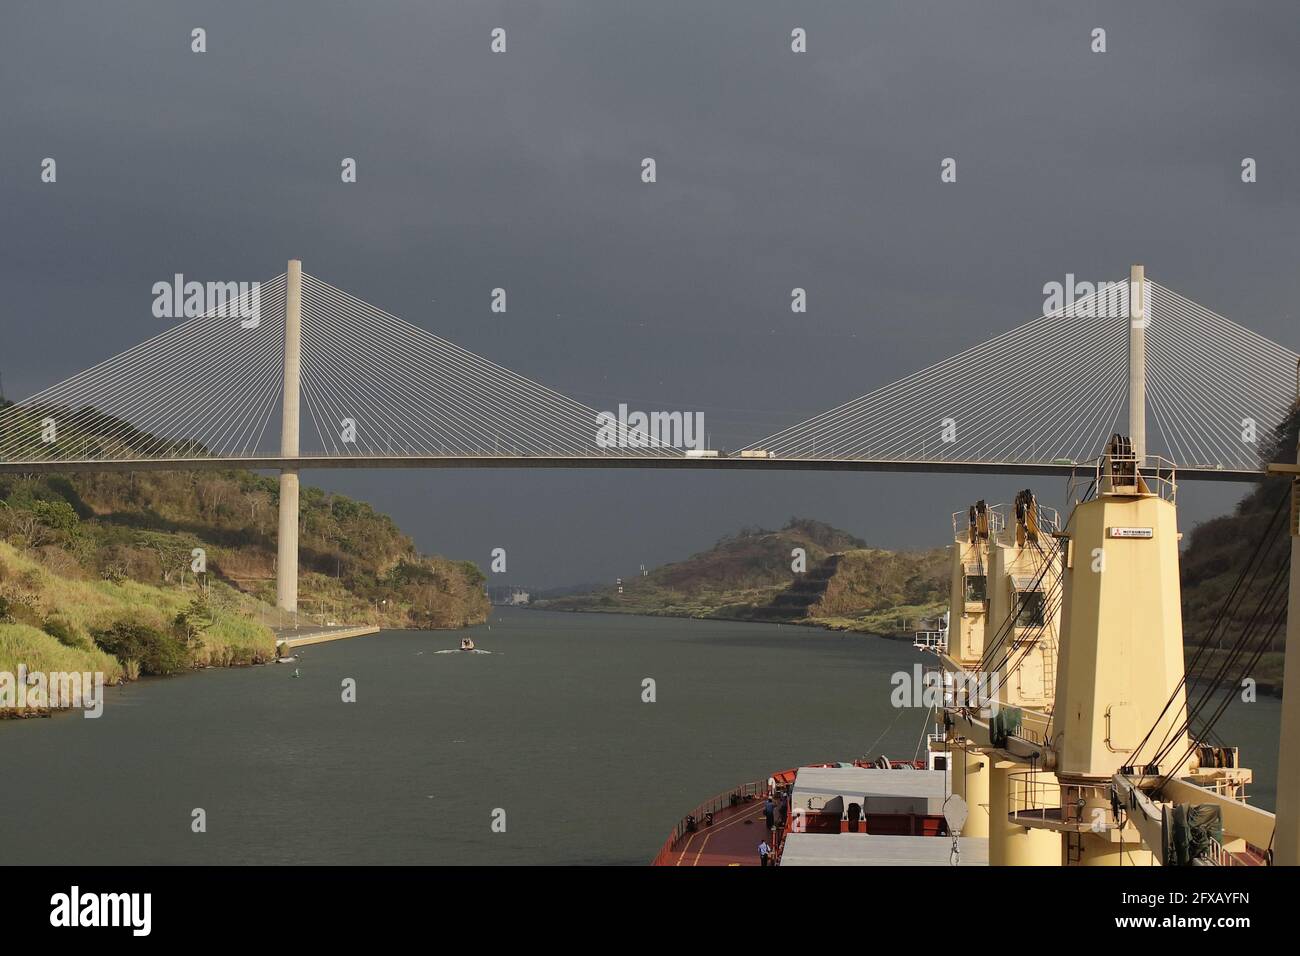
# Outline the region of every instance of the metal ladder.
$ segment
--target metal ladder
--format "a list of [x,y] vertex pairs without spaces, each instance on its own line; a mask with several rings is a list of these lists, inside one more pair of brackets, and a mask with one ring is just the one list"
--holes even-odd
[[1042,654],[1044,698],[1049,701],[1054,701],[1055,697],[1056,667],[1056,647],[1054,639],[1042,643],[1041,656]]

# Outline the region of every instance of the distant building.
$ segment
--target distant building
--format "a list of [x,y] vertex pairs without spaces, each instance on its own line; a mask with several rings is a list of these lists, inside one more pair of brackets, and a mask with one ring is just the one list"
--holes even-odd
[[497,606],[527,606],[531,600],[531,595],[529,591],[521,587],[505,585],[491,587],[487,592],[490,602]]

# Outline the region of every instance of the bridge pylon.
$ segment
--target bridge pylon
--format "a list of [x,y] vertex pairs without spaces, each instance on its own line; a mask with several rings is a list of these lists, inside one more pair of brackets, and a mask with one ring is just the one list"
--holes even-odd
[[1137,465],[1142,466],[1146,461],[1146,353],[1145,330],[1150,321],[1149,303],[1144,266],[1135,263],[1131,267],[1128,294],[1128,316],[1129,322],[1128,337],[1129,353],[1128,374],[1128,435]]
[[[293,259],[288,262],[286,278],[281,443],[281,458],[299,458],[302,271],[301,260]],[[299,510],[299,476],[297,468],[285,468],[280,471],[277,553],[277,605],[280,610],[297,614],[297,603]]]

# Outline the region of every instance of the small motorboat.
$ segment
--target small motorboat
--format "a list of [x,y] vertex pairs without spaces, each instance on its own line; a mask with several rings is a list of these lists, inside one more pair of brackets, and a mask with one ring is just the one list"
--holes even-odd
[[458,647],[435,651],[432,653],[440,655],[446,655],[463,653],[467,653],[479,655],[488,655],[495,652],[477,648],[474,641],[471,637],[464,637],[460,639]]

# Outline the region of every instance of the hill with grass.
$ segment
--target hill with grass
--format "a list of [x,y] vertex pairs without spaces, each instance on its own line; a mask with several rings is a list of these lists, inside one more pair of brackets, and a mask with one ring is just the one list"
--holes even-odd
[[[274,658],[273,625],[294,623],[274,610],[278,481],[270,476],[234,469],[190,472],[152,471],[0,476],[0,671],[78,661],[117,679],[211,665],[254,663]],[[474,563],[421,554],[389,517],[351,498],[304,485],[300,498],[299,623],[373,624],[386,627],[455,628],[486,621],[488,610],[483,575]],[[96,440],[83,421],[72,439],[83,444]]]
[[[1211,664],[1221,661],[1232,644],[1245,627],[1269,580],[1282,571],[1289,558],[1290,537],[1284,532],[1259,552],[1253,584],[1242,581],[1240,600],[1226,604],[1244,570],[1254,561],[1257,546],[1289,520],[1291,480],[1285,477],[1269,477],[1239,502],[1232,513],[1196,525],[1188,536],[1180,559],[1181,569],[1184,639],[1189,648],[1207,645],[1206,656]],[[1277,430],[1261,457],[1264,461],[1295,462],[1300,416],[1299,406]],[[1286,626],[1280,627],[1254,671],[1255,680],[1263,686],[1280,686]],[[1220,616],[1223,608],[1231,606],[1233,613]]]
[[[641,614],[805,624],[894,636],[908,636],[918,620],[936,618],[947,596],[946,551],[896,552],[870,548],[859,538],[816,520],[793,518],[781,529],[748,528],[718,541],[716,545],[685,560],[658,567],[641,576],[623,579],[621,594],[617,585],[603,586],[588,592],[534,601],[533,607],[556,610]],[[796,548],[803,551],[802,570],[795,570]]]
[[[177,586],[193,581],[193,550],[204,550],[205,582],[215,581],[267,605],[274,604],[278,483],[274,478],[240,470],[216,472],[109,472],[65,475],[0,477],[0,536],[61,576]],[[482,622],[487,614],[483,575],[473,563],[420,554],[389,517],[360,502],[305,485],[300,497],[300,611],[309,616],[396,627],[442,628]]]
[[20,663],[30,671],[99,671],[109,684],[146,675],[167,675],[198,667],[262,663],[275,658],[275,639],[271,629],[257,621],[251,600],[224,586],[165,587],[128,580],[95,579],[85,575],[59,573],[5,541],[0,541],[0,671],[15,674]]

